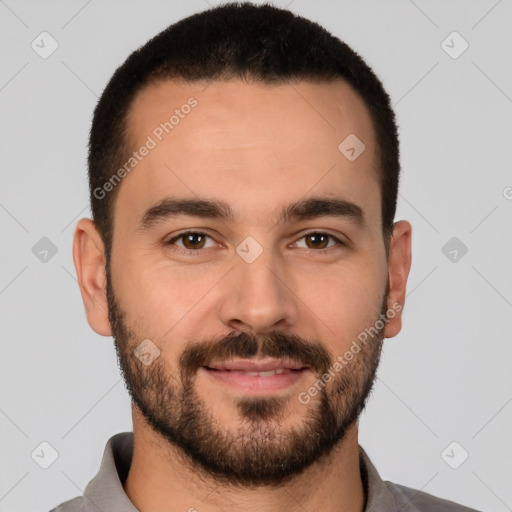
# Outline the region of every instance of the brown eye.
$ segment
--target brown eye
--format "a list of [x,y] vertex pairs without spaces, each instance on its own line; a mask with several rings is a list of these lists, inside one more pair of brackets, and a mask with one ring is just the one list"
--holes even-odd
[[[336,237],[328,233],[324,232],[311,232],[302,236],[299,241],[295,242],[295,245],[302,248],[316,250],[321,253],[324,251],[326,252],[330,249],[336,247],[341,248],[347,244],[340,240]],[[301,241],[305,239],[305,243]],[[329,242],[333,241],[333,243]]]
[[186,249],[199,249],[204,246],[205,238],[204,234],[196,233],[187,234],[180,236]]
[[[209,235],[201,232],[189,231],[190,232],[185,232],[178,235],[167,242],[166,245],[175,245],[179,249],[187,251],[196,251],[205,248],[206,243],[207,239],[212,239]],[[212,245],[208,246],[212,248]],[[182,243],[175,243],[180,242]]]
[[305,236],[307,242],[306,242],[309,248],[318,249],[322,249],[326,248],[330,237],[331,236],[326,234],[320,233],[313,233]]

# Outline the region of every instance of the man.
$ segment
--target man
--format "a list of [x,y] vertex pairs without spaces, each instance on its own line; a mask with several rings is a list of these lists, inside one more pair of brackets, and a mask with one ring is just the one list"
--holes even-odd
[[89,175],[93,220],[81,219],[76,227],[73,255],[89,325],[99,334],[114,337],[120,366],[132,400],[133,432],[117,434],[108,441],[99,473],[81,496],[60,505],[54,511],[267,511],[298,510],[331,512],[472,510],[422,492],[382,480],[358,441],[358,420],[373,386],[384,339],[399,334],[411,259],[411,224],[394,220],[399,179],[399,150],[396,124],[388,96],[377,77],[354,51],[316,24],[278,8],[245,4],[229,4],[194,15],[169,27],[131,55],[113,75],[95,110],[89,145]]

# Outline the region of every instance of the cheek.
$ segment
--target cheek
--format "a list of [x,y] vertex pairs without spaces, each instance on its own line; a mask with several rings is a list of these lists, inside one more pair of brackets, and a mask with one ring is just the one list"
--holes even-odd
[[308,286],[308,290],[304,292],[305,302],[314,316],[322,322],[318,324],[331,350],[335,356],[343,353],[357,335],[366,328],[374,324],[379,315],[383,290],[381,284],[382,276],[378,275],[371,267],[354,269],[344,269],[327,275],[314,285]]
[[141,250],[131,248],[124,251],[123,255],[118,258],[116,262],[117,269],[115,287],[116,294],[122,299],[124,309],[130,314],[139,317],[146,317],[151,321],[155,321],[164,316],[168,317],[172,312],[184,306],[188,294],[192,293],[190,287],[186,287],[181,273],[171,268],[168,262],[160,256]]
[[119,272],[114,286],[117,297],[132,326],[136,326],[136,331],[139,336],[147,337],[156,343],[162,351],[168,352],[166,358],[172,358],[172,364],[185,348],[187,341],[201,337],[207,315],[205,308],[212,306],[209,296],[213,296],[215,286],[224,271],[219,272],[201,270],[197,268],[172,265],[169,261],[153,258],[149,255],[140,255],[140,257],[120,258],[118,263]]

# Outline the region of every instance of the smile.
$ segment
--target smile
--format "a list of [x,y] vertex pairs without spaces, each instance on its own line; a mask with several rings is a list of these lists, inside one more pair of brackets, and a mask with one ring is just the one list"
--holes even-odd
[[206,373],[213,382],[221,384],[233,391],[243,392],[245,394],[266,394],[283,390],[292,386],[300,380],[307,369],[304,365],[295,361],[279,359],[247,360],[234,360],[212,363],[201,368],[200,372]]

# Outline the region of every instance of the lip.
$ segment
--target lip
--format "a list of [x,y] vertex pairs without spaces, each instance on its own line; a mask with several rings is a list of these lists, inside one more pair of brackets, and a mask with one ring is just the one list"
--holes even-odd
[[253,360],[244,359],[232,360],[209,364],[206,368],[208,369],[222,371],[237,371],[262,372],[280,369],[289,370],[302,370],[308,368],[305,365],[288,359],[282,359],[269,358]]
[[[246,360],[233,360],[216,363],[200,368],[200,372],[206,374],[213,382],[222,384],[232,391],[249,395],[271,394],[291,387],[301,380],[307,371],[308,367],[294,361],[280,359]],[[259,375],[255,372],[271,372],[276,370],[280,372],[269,375]]]

